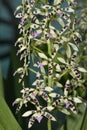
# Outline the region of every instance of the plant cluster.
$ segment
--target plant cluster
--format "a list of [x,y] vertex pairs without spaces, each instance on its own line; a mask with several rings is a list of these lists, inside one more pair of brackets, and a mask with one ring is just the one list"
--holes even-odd
[[[22,96],[21,98],[17,98],[13,104],[18,104],[18,108],[17,111],[21,109],[23,105],[28,106],[29,102],[35,106],[35,109],[26,111],[22,116],[25,117],[30,117],[28,127],[31,128],[35,121],[36,120],[40,123],[44,116],[48,119],[48,129],[51,130],[50,125],[51,127],[51,121],[49,120],[56,121],[55,117],[52,115],[52,111],[53,111],[57,110],[69,115],[71,112],[76,113],[77,113],[78,109],[77,104],[82,103],[82,99],[79,94],[78,91],[79,88],[82,87],[83,82],[83,78],[80,73],[87,72],[83,67],[80,67],[79,62],[79,43],[80,43],[82,39],[79,33],[79,31],[76,24],[76,13],[75,9],[77,3],[72,0],[55,0],[51,2],[47,0],[22,0],[22,5],[18,6],[15,12],[15,16],[20,19],[20,24],[19,22],[18,28],[20,31],[20,36],[17,41],[15,45],[17,45],[19,49],[18,50],[17,54],[21,55],[20,56],[20,61],[21,59],[24,63],[22,67],[18,68],[15,73],[19,74],[19,83],[22,83],[23,90],[22,88],[21,92]],[[36,79],[34,83],[33,82],[32,87],[26,87],[24,81],[24,77],[29,75],[29,71],[31,71],[36,75]],[[34,68],[36,67],[38,69],[33,69],[30,65],[30,61],[31,63],[32,61]],[[42,99],[45,103],[44,105],[41,101]],[[37,60],[34,59],[36,58]]]

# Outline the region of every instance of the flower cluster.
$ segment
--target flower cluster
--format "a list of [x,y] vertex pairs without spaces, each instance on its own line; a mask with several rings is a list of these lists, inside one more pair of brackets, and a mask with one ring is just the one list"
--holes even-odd
[[[54,4],[50,4],[48,0],[44,1],[38,0],[39,1],[33,0],[25,0],[22,4],[22,5],[18,7],[15,13],[16,17],[20,19],[20,22],[18,27],[20,30],[20,39],[19,37],[15,45],[18,45],[19,49],[17,53],[18,54],[20,54],[20,60],[23,60],[24,64],[23,66],[17,69],[16,73],[20,74],[19,82],[23,82],[23,89],[21,90],[22,96],[21,98],[16,99],[14,103],[12,104],[19,104],[18,110],[20,110],[21,109],[23,105],[27,106],[29,102],[34,105],[36,109],[34,110],[30,110],[26,112],[21,116],[26,117],[30,116],[29,124],[28,127],[31,128],[35,121],[36,120],[40,123],[43,118],[44,117],[45,117],[49,120],[56,121],[55,117],[50,113],[56,109],[66,114],[70,114],[70,112],[77,113],[77,105],[78,103],[82,103],[82,99],[79,96],[77,92],[79,87],[78,84],[82,84],[82,80],[81,73],[83,72],[87,72],[85,69],[79,66],[78,57],[79,45],[77,44],[79,38],[79,42],[82,40],[80,35],[76,27],[75,28],[76,22],[75,11],[74,6],[75,8],[76,4],[73,0],[54,0]],[[24,85],[24,81],[23,79],[26,74],[27,76],[29,71],[33,71],[36,75],[36,79],[34,83],[32,84],[32,88],[28,88]],[[32,58],[30,58],[30,54],[32,57],[36,57],[38,61],[33,66],[39,68],[35,70],[30,66],[30,62],[32,62]],[[41,104],[40,100],[42,100],[43,99],[45,103],[45,105]],[[63,91],[62,92],[61,94],[59,90]],[[74,85],[75,82],[78,83]]]

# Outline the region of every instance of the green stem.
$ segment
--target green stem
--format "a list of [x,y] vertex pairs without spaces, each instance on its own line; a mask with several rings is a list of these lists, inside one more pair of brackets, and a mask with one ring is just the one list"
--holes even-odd
[[[49,70],[50,62],[48,65],[48,86],[51,87],[52,87],[52,76],[51,78],[49,74]],[[47,43],[48,45],[48,53],[51,57],[51,44],[49,39]],[[48,125],[47,123],[48,127],[48,130],[52,130],[51,124],[51,120],[48,120]],[[51,103],[48,103],[48,107],[50,104]]]
[[[48,75],[48,86],[51,87],[52,86],[51,83],[52,85],[51,79]],[[51,125],[51,120],[48,120],[48,130],[52,130]],[[48,107],[50,104],[51,103],[48,103]]]
[[51,120],[48,120],[48,130],[52,130],[51,127]]
[[67,130],[67,117],[64,124],[64,130]]

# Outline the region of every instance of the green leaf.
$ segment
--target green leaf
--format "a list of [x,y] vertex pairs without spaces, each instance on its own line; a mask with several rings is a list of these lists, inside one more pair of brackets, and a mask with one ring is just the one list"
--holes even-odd
[[81,128],[83,130],[87,130],[87,105],[86,107],[86,111],[85,109],[83,121]]
[[[87,124],[86,126],[87,122],[86,124],[87,120],[86,121],[87,117],[87,115],[86,117],[87,113],[85,113],[86,111],[86,105],[82,104],[80,105],[79,106],[80,113],[76,114],[72,116],[68,116],[67,119],[67,125],[66,123],[67,127],[67,130],[87,130]],[[63,126],[62,128],[59,130],[63,130]],[[85,119],[84,117],[85,115]]]
[[2,96],[4,96],[3,87],[3,82],[1,69],[1,64],[0,67],[0,96],[4,97]]
[[0,96],[0,128],[1,126],[0,130],[23,130],[21,128],[14,117],[6,103],[4,99],[4,98],[1,97],[1,94]]

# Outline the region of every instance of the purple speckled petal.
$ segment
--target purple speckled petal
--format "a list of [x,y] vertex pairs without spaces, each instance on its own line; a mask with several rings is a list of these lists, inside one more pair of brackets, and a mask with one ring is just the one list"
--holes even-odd
[[43,117],[41,116],[40,116],[36,118],[39,123],[40,123]]

